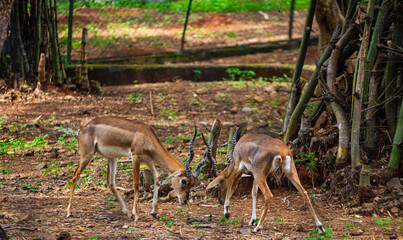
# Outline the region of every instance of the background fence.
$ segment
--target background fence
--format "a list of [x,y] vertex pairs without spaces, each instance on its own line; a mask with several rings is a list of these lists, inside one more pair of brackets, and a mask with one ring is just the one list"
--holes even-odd
[[[60,0],[58,4],[58,28],[60,41],[66,55],[67,53],[69,26],[69,6],[73,6],[71,28],[72,42],[71,60],[76,60],[80,58],[81,35],[83,27],[88,29],[88,35],[87,50],[89,59],[109,58],[142,55],[157,54],[180,51],[182,47],[186,50],[205,49],[210,49],[242,45],[266,43],[272,41],[289,39],[290,13],[289,9],[293,7],[292,1],[282,1],[281,12],[279,10],[280,0],[241,1],[233,0],[210,0],[148,1],[138,1],[116,0],[105,1],[95,0],[80,1],[76,0]],[[305,11],[295,12],[293,37],[298,37],[302,35],[305,17]],[[307,0],[297,2],[295,9],[305,9],[309,1]],[[191,7],[187,24],[185,40],[183,46],[181,44],[190,3]]]

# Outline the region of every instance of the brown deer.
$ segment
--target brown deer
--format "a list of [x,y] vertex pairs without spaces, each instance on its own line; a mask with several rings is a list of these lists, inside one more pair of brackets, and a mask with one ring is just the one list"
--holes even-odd
[[[281,141],[266,135],[251,133],[244,134],[236,143],[236,139],[239,127],[232,140],[234,147],[232,157],[229,153],[229,163],[225,169],[219,173],[217,177],[207,186],[207,190],[218,186],[221,191],[221,197],[225,197],[224,208],[224,214],[227,219],[230,215],[229,209],[230,199],[235,190],[241,176],[244,171],[248,171],[252,173],[254,180],[252,188],[252,216],[248,225],[256,225],[256,199],[259,187],[264,195],[265,202],[262,214],[259,221],[253,231],[256,232],[261,228],[269,206],[269,202],[272,200],[273,196],[268,186],[266,181],[268,174],[273,172],[280,167],[285,176],[290,180],[300,193],[307,204],[315,221],[316,225],[321,232],[325,231],[322,224],[319,220],[313,208],[309,197],[306,191],[302,186],[299,179],[291,151],[287,145]],[[205,157],[209,159],[213,165],[217,163],[211,154],[211,147],[205,141],[207,148]]]
[[126,205],[118,193],[116,187],[115,180],[118,158],[123,157],[131,158],[133,166],[134,200],[132,213],[135,217],[136,222],[139,218],[138,207],[138,196],[140,172],[140,163],[144,162],[152,172],[154,177],[154,191],[152,209],[151,214],[155,216],[157,209],[159,179],[160,175],[154,164],[156,164],[168,174],[172,181],[172,186],[180,203],[184,205],[188,203],[190,190],[200,173],[200,168],[205,162],[201,162],[197,165],[194,176],[189,166],[194,156],[193,145],[197,131],[195,126],[195,133],[190,142],[190,155],[184,166],[170,154],[168,150],[162,145],[152,128],[148,125],[137,121],[116,117],[109,116],[95,118],[80,130],[78,138],[80,159],[79,163],[73,175],[69,203],[67,209],[67,216],[71,216],[71,209],[73,196],[77,180],[80,174],[86,167],[95,153],[98,153],[108,159],[108,164],[107,183],[113,194],[122,206],[122,210],[130,219],[131,215],[127,210]]

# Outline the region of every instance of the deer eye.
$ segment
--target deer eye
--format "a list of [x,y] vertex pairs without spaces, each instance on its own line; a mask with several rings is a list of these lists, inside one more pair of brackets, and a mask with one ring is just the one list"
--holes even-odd
[[187,183],[188,182],[184,179],[181,179],[181,184],[186,185]]

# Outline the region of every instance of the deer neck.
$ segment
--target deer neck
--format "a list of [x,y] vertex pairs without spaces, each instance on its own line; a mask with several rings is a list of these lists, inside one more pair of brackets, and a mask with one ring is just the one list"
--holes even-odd
[[171,174],[179,170],[185,170],[185,167],[174,157],[172,155],[162,144],[158,144],[153,151],[150,152],[150,156],[156,164],[164,170],[167,174]]

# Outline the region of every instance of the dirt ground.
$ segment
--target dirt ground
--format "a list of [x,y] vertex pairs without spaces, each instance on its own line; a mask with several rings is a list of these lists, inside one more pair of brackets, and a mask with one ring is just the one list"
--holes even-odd
[[[181,50],[181,41],[185,17],[185,13],[171,12],[162,12],[152,9],[115,8],[111,7],[102,8],[82,8],[74,9],[73,28],[73,42],[72,59],[80,60],[80,41],[83,27],[88,28],[88,41],[87,46],[88,58],[120,57],[124,56],[177,51]],[[273,11],[271,12],[216,13],[197,13],[193,11],[190,15],[186,35],[185,50],[196,49],[216,48],[248,44],[255,44],[288,39],[289,11]],[[293,38],[300,38],[303,32],[306,15],[306,10],[294,12]],[[68,16],[66,12],[60,12],[59,17],[58,27],[62,45],[66,49]],[[319,29],[315,21],[313,27],[313,35],[319,33]]]
[[[216,82],[194,83],[187,81],[176,82],[137,85],[103,88],[102,95],[82,94],[52,91],[39,97],[24,93],[9,93],[0,95],[0,131],[1,135],[0,176],[0,223],[12,239],[33,239],[39,237],[55,240],[61,232],[69,232],[73,239],[305,239],[310,235],[314,238],[315,225],[309,211],[294,188],[272,188],[274,196],[262,230],[257,233],[251,233],[252,227],[248,226],[252,207],[250,194],[231,198],[231,217],[227,220],[223,219],[223,208],[215,198],[205,194],[205,188],[210,181],[203,174],[192,191],[189,205],[180,206],[175,198],[169,202],[160,203],[157,218],[150,216],[151,200],[140,201],[141,221],[135,222],[129,219],[121,212],[121,208],[106,185],[106,161],[98,155],[82,174],[73,202],[73,217],[66,218],[70,179],[78,159],[75,132],[87,121],[97,116],[114,115],[138,120],[152,125],[161,141],[180,162],[188,156],[188,142],[194,126],[206,133],[216,117],[223,122],[223,130],[218,143],[225,143],[230,128],[245,122],[249,123],[248,130],[273,135],[281,129],[287,93],[281,90],[287,87],[285,83],[243,82]],[[309,179],[301,179],[313,198],[314,207],[325,227],[331,229],[334,239],[402,239],[402,219],[394,217],[375,217],[351,214],[345,205],[324,199],[319,188],[309,190]],[[133,185],[130,163],[120,163],[116,182],[130,210],[133,201],[128,197]],[[204,147],[200,136],[195,143],[195,165],[203,155]],[[259,217],[264,199],[259,193],[257,204]],[[225,162],[225,151],[219,158],[219,162]],[[153,117],[151,113],[150,93],[152,97]],[[13,142],[12,146],[6,147],[6,142]]]

